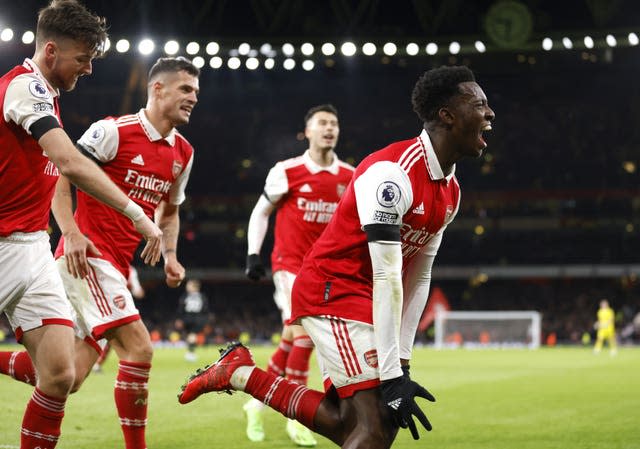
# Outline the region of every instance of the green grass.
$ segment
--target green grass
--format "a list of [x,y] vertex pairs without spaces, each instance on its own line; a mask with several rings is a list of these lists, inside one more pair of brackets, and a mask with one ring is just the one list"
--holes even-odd
[[[436,351],[431,349],[416,349],[412,363],[412,376],[428,388],[439,401],[434,404],[420,402],[435,428],[430,434],[422,430],[420,442],[413,442],[408,431],[401,431],[393,448],[485,449],[640,449],[640,348],[622,348],[615,358],[604,352],[596,357],[589,348],[554,348],[535,351],[517,350]],[[292,448],[284,430],[284,417],[270,410],[265,415],[266,441],[251,444],[244,436],[244,420],[241,407],[247,396],[241,393],[230,395],[208,394],[185,406],[179,405],[176,397],[180,384],[194,368],[218,357],[214,348],[199,349],[200,362],[196,365],[183,361],[183,350],[161,349],[156,351],[150,386],[149,425],[147,431],[148,449],[275,448]],[[68,400],[59,449],[111,449],[124,447],[112,398],[116,359],[112,353],[102,374],[92,374],[80,391]],[[0,381],[0,396],[3,400],[3,410],[0,422],[0,448],[19,447],[19,429],[25,404],[33,388],[1,376]],[[264,365],[271,351],[270,347],[255,347],[253,352],[260,366]],[[320,384],[314,358],[311,385],[318,388]],[[318,448],[335,447],[329,440],[319,438]]]

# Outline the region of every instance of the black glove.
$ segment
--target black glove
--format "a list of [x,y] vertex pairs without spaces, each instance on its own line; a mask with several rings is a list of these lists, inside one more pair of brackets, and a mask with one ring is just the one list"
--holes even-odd
[[403,376],[410,379],[410,365],[402,365],[401,368],[403,372]]
[[420,438],[413,417],[415,415],[423,426],[429,431],[433,428],[422,411],[417,405],[415,401],[416,395],[435,403],[435,398],[423,387],[408,378],[408,367],[403,372],[403,376],[382,382],[381,385],[382,397],[390,412],[394,423],[400,427],[410,429],[412,436],[416,441]]
[[266,275],[265,269],[258,254],[248,254],[246,262],[245,274],[250,280],[257,281]]

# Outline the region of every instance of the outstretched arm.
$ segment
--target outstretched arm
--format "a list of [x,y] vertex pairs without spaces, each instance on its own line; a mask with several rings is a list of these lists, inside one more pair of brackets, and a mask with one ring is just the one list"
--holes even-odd
[[155,266],[160,257],[160,242],[163,232],[146,216],[141,207],[136,204],[125,195],[94,162],[80,153],[63,130],[57,126],[48,130],[38,139],[38,143],[63,176],[87,193],[102,202],[112,207],[130,218],[138,231],[145,237],[147,243],[142,253],[142,257],[145,262]]

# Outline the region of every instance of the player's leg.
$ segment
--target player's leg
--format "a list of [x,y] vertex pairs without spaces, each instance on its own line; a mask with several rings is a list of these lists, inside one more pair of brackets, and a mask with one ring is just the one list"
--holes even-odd
[[114,397],[127,449],[146,449],[145,434],[147,419],[148,382],[153,352],[151,341],[148,331],[142,321],[139,319],[130,323],[111,329],[104,334],[118,356],[119,360],[118,372],[114,390]]
[[596,341],[594,348],[594,353],[599,353],[602,349],[604,341],[605,334],[603,329],[599,329],[597,332]]
[[66,400],[74,378],[73,355],[73,326],[70,307],[52,257],[48,237],[45,233],[36,233],[31,240],[15,244],[0,240],[0,278],[4,279],[0,290],[0,302],[18,339],[26,348],[38,374],[36,387],[24,413],[21,432],[21,447],[27,448],[42,447],[54,448],[59,437]]

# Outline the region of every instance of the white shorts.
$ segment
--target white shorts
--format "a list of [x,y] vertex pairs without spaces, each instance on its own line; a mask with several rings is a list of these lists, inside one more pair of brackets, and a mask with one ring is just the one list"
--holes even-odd
[[334,385],[340,398],[351,397],[356,391],[374,388],[380,385],[377,354],[375,343],[373,326],[367,323],[330,316],[307,316],[300,319],[302,325],[315,344],[325,390]]
[[57,324],[73,326],[71,308],[66,298],[65,292],[52,255],[48,234],[43,231],[31,233],[15,233],[0,239],[0,312],[4,311],[19,342],[24,332],[49,324]]
[[89,275],[84,279],[75,278],[67,271],[65,257],[61,256],[57,261],[58,268],[68,297],[75,312],[74,319],[77,337],[83,339],[100,353],[106,342],[102,340],[106,331],[140,319],[139,312],[135,305],[131,294],[127,287],[127,279],[108,261],[96,258],[88,258],[90,269]]
[[291,315],[291,297],[292,287],[296,277],[296,275],[290,272],[284,270],[280,270],[273,273],[273,280],[275,287],[274,296],[274,302],[280,310],[283,323],[287,325]]

